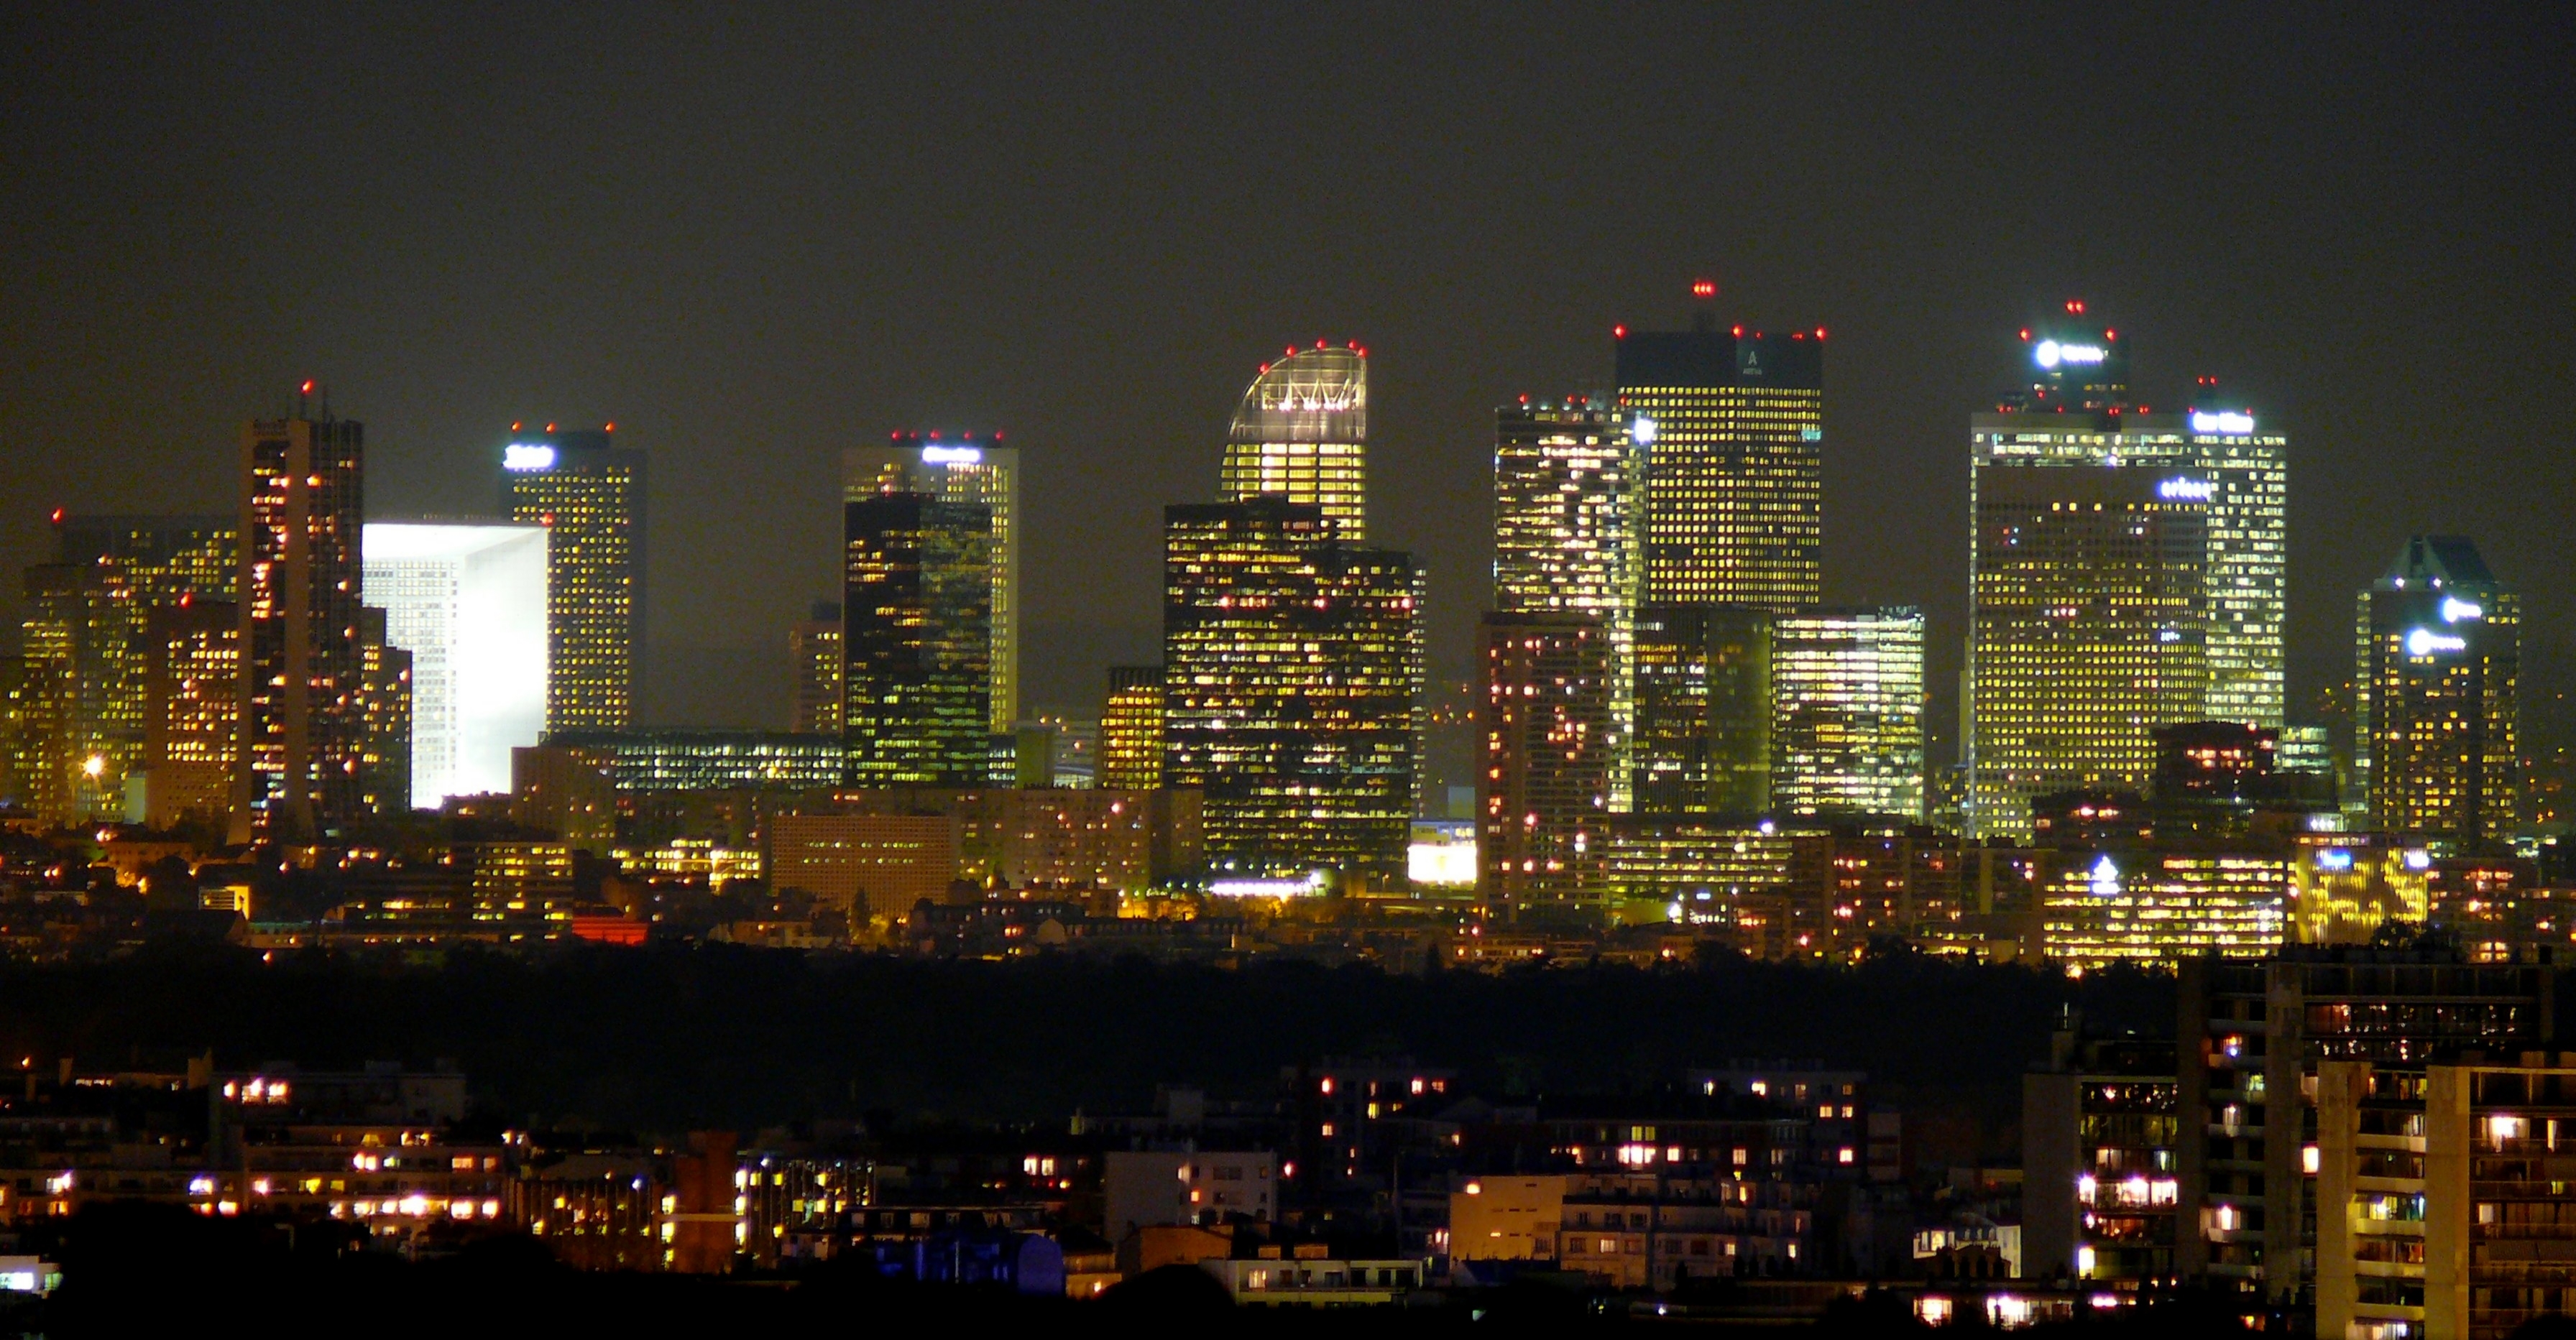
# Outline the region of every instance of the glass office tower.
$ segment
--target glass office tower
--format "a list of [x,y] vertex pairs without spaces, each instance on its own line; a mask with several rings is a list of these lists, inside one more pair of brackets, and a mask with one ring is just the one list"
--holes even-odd
[[1219,498],[1229,502],[1272,495],[1319,508],[1345,544],[1362,542],[1366,527],[1367,368],[1364,351],[1355,344],[1331,348],[1320,340],[1312,349],[1289,349],[1280,361],[1264,365],[1245,393],[1231,425],[1221,469]]
[[992,687],[990,511],[981,505],[950,502],[918,492],[877,493],[845,503],[844,657],[842,726],[848,786],[913,785],[980,787],[987,781]]
[[1163,786],[1202,790],[1207,865],[1218,876],[1306,875],[1319,870],[1386,887],[1404,880],[1411,816],[1420,666],[1417,597],[1420,571],[1405,553],[1344,546],[1321,506],[1267,496],[1232,503],[1175,505],[1166,509]]
[[1019,718],[1020,578],[1020,450],[1003,442],[1003,435],[896,432],[883,445],[871,443],[849,448],[843,454],[843,501],[884,493],[920,493],[949,503],[983,507],[991,520],[988,550],[992,586],[988,595],[992,680],[988,734],[1010,734]]
[[2519,594],[2493,577],[2473,542],[2459,535],[2411,537],[2388,572],[2358,596],[2354,761],[2370,824],[2378,829],[2465,852],[2510,838],[2520,817],[2521,781],[2518,747],[2520,644]]

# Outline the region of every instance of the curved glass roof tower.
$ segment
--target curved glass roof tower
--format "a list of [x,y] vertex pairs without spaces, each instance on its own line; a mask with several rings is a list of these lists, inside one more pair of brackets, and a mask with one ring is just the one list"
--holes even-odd
[[1220,480],[1221,499],[1232,502],[1268,495],[1320,507],[1342,541],[1356,543],[1364,540],[1365,510],[1366,376],[1365,351],[1355,344],[1332,348],[1319,341],[1312,349],[1292,350],[1280,361],[1267,364],[1247,390],[1232,422]]

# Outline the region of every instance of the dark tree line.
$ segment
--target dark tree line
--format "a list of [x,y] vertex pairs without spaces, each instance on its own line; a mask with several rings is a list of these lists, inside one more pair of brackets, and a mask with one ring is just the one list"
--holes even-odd
[[1414,976],[1285,962],[1236,969],[1067,958],[993,962],[797,954],[700,943],[633,949],[578,948],[538,957],[466,951],[421,963],[173,948],[96,964],[0,967],[0,1049],[43,1066],[70,1055],[84,1071],[163,1063],[211,1048],[224,1069],[291,1059],[311,1069],[448,1058],[467,1070],[480,1105],[497,1117],[671,1130],[724,1124],[742,1129],[870,1112],[1018,1121],[1145,1108],[1157,1083],[1199,1085],[1220,1098],[1272,1093],[1282,1068],[1328,1056],[1400,1056],[1462,1072],[1470,1091],[1496,1098],[1641,1093],[1734,1058],[1800,1058],[1863,1071],[1898,1101],[2007,1120],[2017,1111],[2019,1074],[2040,1057],[2065,1005],[2078,1005],[2092,1028],[2171,1031],[2173,979],[2143,972],[2095,973],[2076,981],[2045,971],[1886,955],[1849,968],[1723,960],[1694,968],[1535,968],[1496,976],[1453,971]]

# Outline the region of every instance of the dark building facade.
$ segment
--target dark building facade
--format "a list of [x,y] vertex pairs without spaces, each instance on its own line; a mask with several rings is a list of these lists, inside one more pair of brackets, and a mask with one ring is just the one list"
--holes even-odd
[[1582,614],[1487,613],[1478,627],[1484,692],[1477,723],[1482,750],[1479,791],[1480,896],[1490,910],[1585,909],[1604,900],[1611,788],[1616,760],[1608,631],[1603,620]]

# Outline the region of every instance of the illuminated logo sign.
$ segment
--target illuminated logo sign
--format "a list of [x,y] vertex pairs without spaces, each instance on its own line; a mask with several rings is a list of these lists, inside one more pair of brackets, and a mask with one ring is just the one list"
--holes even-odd
[[2429,851],[2422,849],[2409,849],[2403,853],[2403,862],[2408,870],[2421,871],[2428,869],[2431,863],[2431,857]]
[[2445,596],[2440,611],[2442,619],[2447,623],[2482,620],[2483,615],[2482,605]]
[[967,447],[927,446],[921,449],[922,460],[927,464],[949,465],[954,464],[963,465],[980,464],[983,459],[979,448]]
[[2117,897],[2121,891],[2121,872],[2108,854],[2101,856],[2089,873],[2090,888],[2094,897]]
[[2216,495],[2216,484],[2212,481],[2175,478],[2162,481],[2159,486],[2159,496],[2167,500],[2212,501]]
[[2245,434],[2254,432],[2255,422],[2251,414],[2231,412],[2195,412],[2190,415],[2189,424],[2192,432],[2206,434]]
[[1652,419],[1640,414],[1633,422],[1631,430],[1633,440],[1636,444],[1643,445],[1651,444],[1656,438],[1656,425]]
[[505,470],[516,472],[544,471],[553,468],[557,460],[557,451],[553,446],[540,443],[510,443],[505,448],[503,466]]
[[2352,853],[2347,849],[2334,848],[2321,850],[2316,853],[2314,862],[2317,869],[2325,871],[2347,871],[2352,869],[2354,862]]
[[2062,344],[2053,340],[2043,340],[2034,347],[2034,359],[2040,367],[2053,369],[2063,364],[2097,365],[2106,361],[2107,351],[2100,346],[2088,345]]
[[2456,652],[2465,650],[2466,644],[2464,639],[2457,636],[2437,634],[2427,629],[2417,628],[2407,634],[2404,644],[2408,655],[2422,657],[2438,652]]

